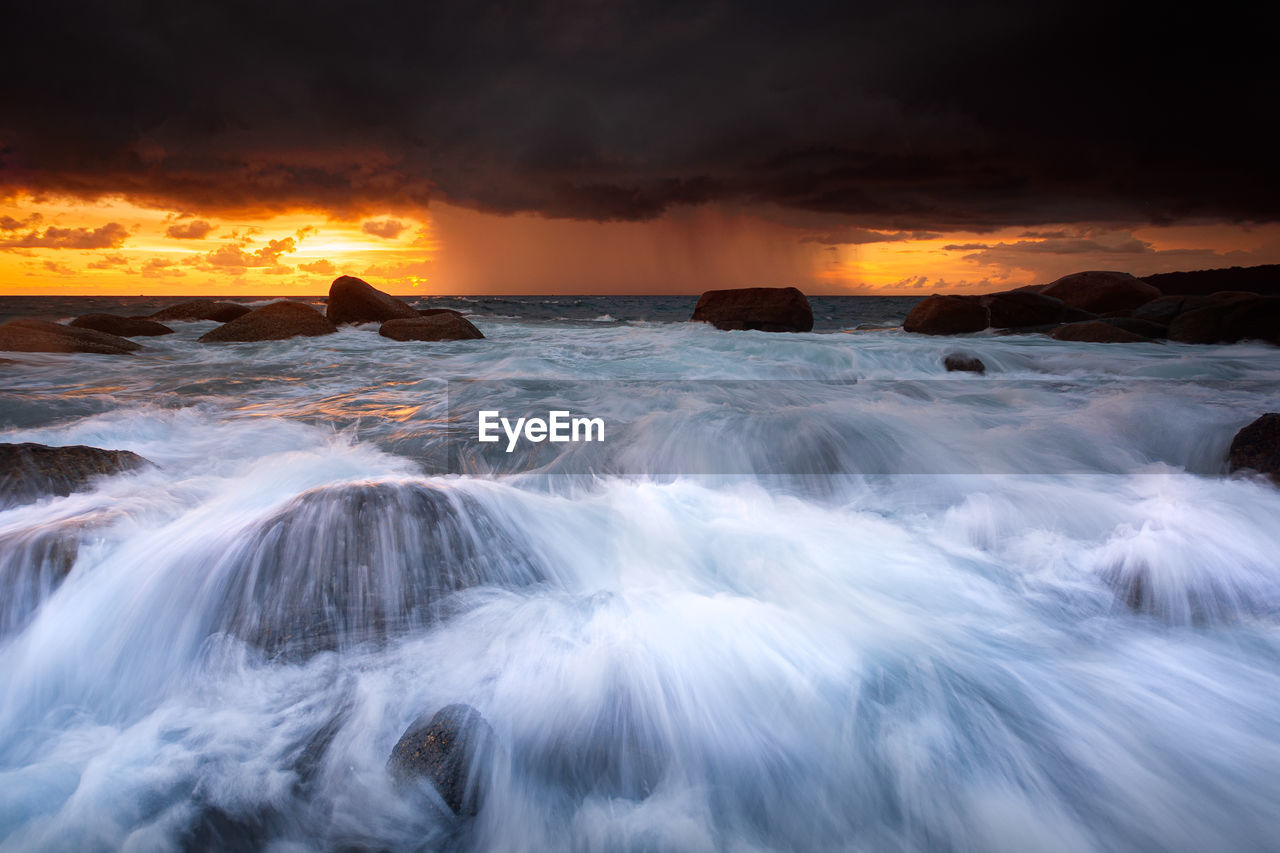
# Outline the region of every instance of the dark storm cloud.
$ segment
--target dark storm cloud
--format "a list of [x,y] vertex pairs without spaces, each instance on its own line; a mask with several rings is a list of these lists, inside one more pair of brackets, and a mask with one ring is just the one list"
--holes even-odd
[[135,3],[21,4],[8,12],[7,78],[0,100],[0,188],[93,195],[111,193],[197,212],[318,206],[344,216],[421,207],[434,196],[486,210],[605,220],[653,218],[672,205],[717,201],[837,215],[872,228],[907,231],[1099,220],[1168,222],[1191,217],[1272,220],[1279,216],[1273,99],[1277,72],[1263,11],[1070,2],[958,4],[948,2],[672,4],[595,2],[364,4],[326,1]]

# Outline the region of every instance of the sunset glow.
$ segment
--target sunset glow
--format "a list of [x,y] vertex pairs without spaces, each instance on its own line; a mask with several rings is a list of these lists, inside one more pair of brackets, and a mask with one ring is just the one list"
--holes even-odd
[[1081,268],[1119,269],[1141,274],[1178,270],[1280,262],[1280,225],[1249,228],[1219,224],[1132,227],[1074,225],[1004,228],[985,232],[913,233],[800,225],[767,209],[677,208],[655,219],[635,222],[597,222],[527,214],[497,215],[442,203],[408,214],[401,210],[346,221],[320,211],[300,210],[278,215],[221,215],[150,208],[119,197],[93,201],[16,195],[0,206],[0,294],[129,295],[246,294],[321,295],[336,275],[354,274],[396,294],[531,293],[697,293],[714,287],[796,285],[810,293],[918,294],[932,292],[983,292],[1050,280]]

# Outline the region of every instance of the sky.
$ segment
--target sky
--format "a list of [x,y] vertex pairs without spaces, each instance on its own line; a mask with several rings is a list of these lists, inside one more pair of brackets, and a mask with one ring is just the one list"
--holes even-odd
[[1264,10],[1219,4],[1212,10],[1091,2],[695,3],[616,2],[359,4],[330,2],[73,2],[23,5],[6,13],[11,38],[0,93],[0,294],[320,294],[337,274],[354,274],[394,293],[695,293],[716,287],[796,285],[811,293],[910,294],[987,291],[1045,281],[1082,269],[1122,269],[1136,274],[1280,262],[1280,170],[1275,153],[1277,75]]

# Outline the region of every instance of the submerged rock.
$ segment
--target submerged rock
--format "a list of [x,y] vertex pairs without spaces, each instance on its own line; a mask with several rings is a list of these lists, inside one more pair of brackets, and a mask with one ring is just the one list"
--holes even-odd
[[1099,320],[1062,325],[1052,331],[1050,337],[1063,341],[1111,343],[1127,343],[1150,342],[1152,339],[1104,321]]
[[473,324],[460,314],[450,312],[411,318],[398,318],[384,322],[379,329],[379,335],[398,341],[435,341],[481,339],[485,337]]
[[70,571],[78,554],[81,525],[72,522],[61,524],[46,524],[30,530],[22,530],[0,537],[0,636],[5,636],[22,628],[36,609],[62,582]]
[[1209,304],[1179,313],[1169,325],[1169,338],[1178,342],[1205,344],[1238,342],[1244,340],[1261,340],[1280,345],[1280,297],[1242,297],[1237,295],[1214,300]]
[[375,322],[381,323],[395,318],[415,318],[421,316],[417,311],[403,301],[373,287],[361,279],[350,276],[340,276],[331,284],[326,310],[326,318],[335,325]]
[[1280,486],[1280,413],[1266,413],[1238,431],[1234,437],[1228,452],[1229,471],[1250,470],[1267,475]]
[[934,295],[925,299],[912,308],[903,325],[903,329],[908,332],[932,335],[949,335],[983,331],[990,326],[988,311],[977,296]]
[[290,301],[281,301],[259,308],[208,332],[199,338],[199,342],[244,342],[288,339],[299,336],[320,336],[334,333],[337,329],[318,310],[306,304]]
[[116,335],[85,328],[76,328],[46,321],[25,318],[11,321],[0,326],[0,350],[22,352],[126,354],[142,349],[140,344]]
[[223,323],[229,322],[251,312],[251,308],[232,302],[212,300],[192,300],[173,305],[155,312],[143,319],[159,321],[214,321]]
[[49,495],[65,496],[85,488],[95,478],[139,469],[152,465],[149,461],[129,451],[101,449],[82,445],[55,447],[32,443],[0,444],[0,508],[33,501]]
[[1058,279],[1043,288],[1041,294],[1062,300],[1067,306],[1098,314],[1120,310],[1136,308],[1161,296],[1161,290],[1127,273],[1115,271],[1086,271],[1068,275]]
[[304,656],[323,650],[340,650],[364,642],[379,642],[399,632],[431,624],[442,616],[441,609],[450,593],[481,585],[523,586],[543,580],[547,573],[531,559],[528,544],[494,520],[490,512],[471,496],[420,483],[359,483],[318,489],[304,494],[245,534],[214,572],[229,593],[221,627],[272,655]]
[[397,782],[404,784],[416,779],[425,779],[431,782],[450,809],[461,817],[475,815],[483,804],[483,792],[498,744],[496,737],[488,723],[475,708],[464,704],[452,704],[441,709],[428,719],[424,716],[410,725],[393,748],[387,764],[388,769]]
[[969,353],[959,352],[951,352],[944,355],[944,367],[949,372],[969,372],[981,374],[985,374],[985,364],[976,356]]
[[123,337],[146,336],[159,336],[173,333],[173,329],[160,323],[143,318],[125,317],[109,314],[87,314],[73,319],[68,325],[75,328],[90,329]]
[[701,295],[691,317],[691,322],[706,322],[721,330],[750,330],[774,332],[810,332],[813,327],[813,312],[805,294],[795,287],[771,288],[767,286],[706,291]]

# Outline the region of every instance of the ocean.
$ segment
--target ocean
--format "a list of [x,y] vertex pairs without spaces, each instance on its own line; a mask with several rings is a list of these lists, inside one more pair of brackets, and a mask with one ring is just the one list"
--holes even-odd
[[[133,357],[4,353],[0,368],[0,441],[131,449],[155,465],[68,496],[0,509],[0,850],[207,849],[549,851],[1274,851],[1280,822],[1280,489],[1256,477],[1227,474],[1225,455],[1234,432],[1266,411],[1280,411],[1280,347],[1070,343],[1030,334],[930,338],[900,331],[914,298],[815,297],[813,333],[722,332],[687,320],[694,297],[433,297],[414,304],[465,311],[485,340],[398,344],[365,327],[271,343],[199,344],[214,322],[180,323]],[[459,702],[479,711],[498,746],[466,771],[478,813],[456,815],[432,784],[398,784],[387,759],[413,722]],[[602,442],[476,443],[477,416],[490,410],[525,418],[560,410],[603,421]],[[0,315],[66,318],[96,310],[141,315],[182,299],[5,297]],[[947,373],[941,359],[957,349],[982,359],[986,374]]]

